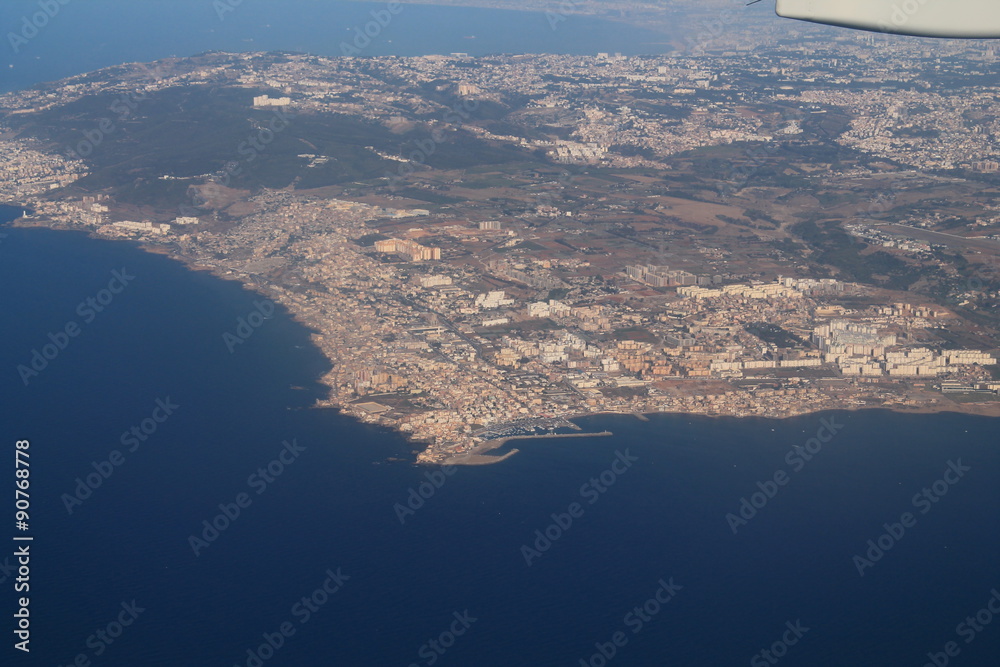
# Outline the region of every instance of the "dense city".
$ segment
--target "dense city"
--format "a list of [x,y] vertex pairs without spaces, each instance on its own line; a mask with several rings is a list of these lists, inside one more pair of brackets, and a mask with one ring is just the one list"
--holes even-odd
[[[584,414],[669,412],[781,417],[828,409],[960,410],[999,415],[996,316],[1000,216],[996,202],[1000,111],[992,74],[997,54],[956,45],[897,47],[890,57],[876,57],[879,37],[851,34],[833,41],[807,40],[768,50],[740,43],[693,56],[545,56],[330,58],[290,54],[217,54],[117,68],[0,97],[0,199],[26,208],[20,224],[84,230],[105,238],[132,240],[258,290],[308,326],[331,366],[323,380],[331,392],[322,405],[404,432],[422,447],[420,461],[480,461],[501,435],[534,434]],[[202,161],[164,155],[120,170],[118,156],[161,106],[210,88],[242,121],[242,139]],[[324,135],[322,127],[351,122],[365,134],[345,148]],[[52,123],[71,115],[77,123],[57,134]],[[168,139],[188,148],[196,141],[173,133]],[[146,200],[128,192],[134,179]]]

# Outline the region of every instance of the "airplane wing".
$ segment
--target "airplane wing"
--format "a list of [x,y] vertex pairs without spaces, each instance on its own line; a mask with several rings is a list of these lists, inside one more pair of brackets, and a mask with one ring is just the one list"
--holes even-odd
[[1000,38],[1000,0],[777,0],[776,11],[779,16],[813,22],[871,31],[919,36],[953,38]]

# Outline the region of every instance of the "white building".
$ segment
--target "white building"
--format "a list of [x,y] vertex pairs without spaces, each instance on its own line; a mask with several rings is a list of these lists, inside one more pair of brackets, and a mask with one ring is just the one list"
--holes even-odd
[[292,103],[290,97],[271,98],[267,95],[253,97],[253,103],[254,107],[279,107],[288,106]]

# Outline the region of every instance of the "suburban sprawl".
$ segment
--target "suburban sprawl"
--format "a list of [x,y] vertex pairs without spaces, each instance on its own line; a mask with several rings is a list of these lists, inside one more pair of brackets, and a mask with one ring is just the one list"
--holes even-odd
[[[996,50],[972,43],[888,42],[886,37],[848,33],[831,40],[804,29],[798,36],[706,44],[670,55],[326,57],[282,53],[212,54],[109,69],[0,97],[0,200],[26,208],[17,225],[82,230],[104,238],[129,240],[249,286],[308,326],[330,365],[323,379],[331,406],[364,421],[396,428],[420,444],[420,462],[458,461],[506,437],[564,426],[569,418],[600,412],[782,417],[829,409],[951,410],[1000,415],[997,374],[1000,231],[1000,102]],[[238,353],[244,339],[220,334],[219,351]]]

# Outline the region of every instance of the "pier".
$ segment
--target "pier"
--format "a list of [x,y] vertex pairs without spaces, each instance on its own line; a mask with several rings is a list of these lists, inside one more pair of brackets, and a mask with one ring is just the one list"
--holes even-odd
[[485,465],[500,462],[516,454],[520,450],[514,449],[500,456],[490,456],[486,453],[502,447],[510,440],[531,439],[570,438],[613,436],[611,431],[595,432],[553,433],[516,435],[486,441],[476,446],[468,453],[451,457],[444,462],[445,465]]

